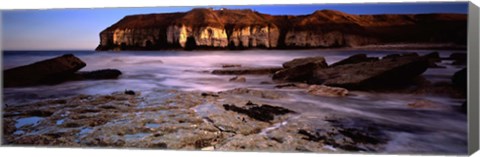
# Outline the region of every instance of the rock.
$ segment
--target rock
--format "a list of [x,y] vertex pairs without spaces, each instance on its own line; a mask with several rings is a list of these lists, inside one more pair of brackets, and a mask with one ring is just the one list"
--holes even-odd
[[464,91],[466,94],[467,86],[467,69],[465,68],[461,69],[463,70],[458,71],[454,74],[452,78],[452,82],[455,87],[460,89]]
[[294,82],[304,82],[308,81],[309,78],[312,78],[313,74],[313,72],[317,70],[318,69],[326,68],[326,64],[324,60],[322,60],[324,61],[319,63],[317,62],[312,62],[304,64],[299,64],[301,65],[290,67],[289,65],[290,68],[283,69],[276,72],[274,74],[272,77],[273,80],[287,81]]
[[217,97],[219,96],[213,93],[201,93],[201,96],[204,97],[210,96],[211,97]]
[[428,59],[433,61],[436,62],[440,62],[441,60],[440,56],[438,52],[432,52],[430,53],[425,55],[422,57],[428,58]]
[[451,64],[454,65],[466,65],[467,61],[467,54],[465,53],[452,53],[449,57],[448,59],[455,61]]
[[434,102],[426,100],[419,100],[412,103],[408,103],[410,104],[406,105],[412,108],[423,109],[428,109],[437,108],[441,107],[439,106]]
[[449,57],[449,59],[454,60],[466,60],[467,58],[467,54],[465,53],[452,53]]
[[318,57],[312,57],[300,58],[294,59],[290,61],[283,63],[283,67],[289,69],[287,68],[292,68],[298,66],[311,63],[315,63],[314,64],[319,66],[320,67],[326,67],[328,66],[326,62],[324,57],[320,56],[316,56]]
[[323,85],[312,85],[307,89],[307,93],[314,95],[320,96],[337,97],[341,96],[345,96],[348,94],[348,90],[343,88],[335,87],[330,87]]
[[282,88],[291,87],[295,87],[297,86],[293,83],[285,83],[283,84],[279,84],[274,87],[277,88]]
[[412,81],[417,76],[423,73],[428,68],[428,60],[422,57],[407,56],[409,57],[388,58],[372,62],[365,62],[354,64],[341,65],[324,69],[317,70],[314,74],[312,78],[307,81],[312,84],[323,84],[328,86],[341,87],[349,89],[363,89],[386,88],[401,86]]
[[402,56],[399,54],[390,54],[388,55],[387,55],[383,57],[382,58],[382,59],[395,58]]
[[389,59],[401,57],[417,57],[419,56],[418,53],[413,52],[411,53],[394,54],[390,54],[383,57],[381,58],[384,59]]
[[271,90],[272,91],[266,90],[259,90],[244,88],[235,88],[235,89],[224,91],[219,92],[218,94],[221,95],[242,95],[251,96],[268,99],[277,99],[286,98],[289,96],[285,94],[280,92]]
[[242,65],[240,64],[222,64],[222,66],[221,64],[222,68],[229,68],[242,67]]
[[234,77],[228,80],[231,82],[246,82],[246,78],[242,76],[238,76]]
[[295,112],[288,109],[276,106],[266,105],[267,104],[259,105],[255,104],[249,101],[243,108],[235,106],[236,105],[224,104],[223,106],[226,111],[231,111],[246,115],[250,117],[259,121],[269,122],[273,120],[276,115],[283,115],[289,113],[295,113]]
[[349,64],[353,64],[363,62],[377,61],[380,59],[376,57],[367,57],[367,55],[365,54],[355,54],[357,55],[353,55],[347,58],[337,62],[329,66],[335,66]]
[[211,146],[207,147],[201,148],[202,151],[211,151],[215,150],[214,146]]
[[272,74],[276,72],[277,71],[283,69],[280,67],[260,67],[256,68],[234,68],[222,69],[214,70],[213,69],[212,74],[225,75],[244,75],[248,74],[253,75],[261,75]]
[[296,88],[307,89],[310,85],[303,83],[285,83],[283,84],[279,84],[274,87],[279,88],[283,88],[292,87]]
[[128,95],[135,95],[135,92],[131,90],[125,90],[125,92],[124,93]]
[[101,69],[103,70],[98,70],[86,72],[79,72],[74,75],[76,75],[76,79],[81,80],[89,80],[108,79],[117,79],[122,73],[122,72],[116,69]]
[[414,52],[410,52],[412,53],[402,53],[401,56],[404,57],[418,57],[419,56],[418,53]]
[[427,54],[422,57],[424,57],[428,59],[429,63],[429,68],[445,68],[447,67],[440,66],[435,63],[442,61],[441,60],[440,56],[438,52],[433,52],[428,54]]
[[54,58],[41,61],[31,64],[10,69],[4,70],[4,87],[30,86],[36,85],[47,84],[53,84],[62,82],[69,78],[73,73],[86,66],[87,65],[83,61],[71,54],[67,54],[62,56]]

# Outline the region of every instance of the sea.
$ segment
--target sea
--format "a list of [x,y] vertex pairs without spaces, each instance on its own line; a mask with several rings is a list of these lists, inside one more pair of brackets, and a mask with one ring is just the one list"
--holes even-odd
[[[3,51],[2,69],[7,69],[67,54],[73,54],[82,60],[88,65],[79,71],[90,71],[102,69],[118,69],[123,73],[118,79],[110,80],[94,80],[74,81],[53,85],[16,88],[3,88],[3,104],[13,105],[30,103],[47,99],[66,97],[82,94],[92,95],[105,94],[128,90],[138,91],[144,94],[160,89],[174,89],[184,91],[210,91],[215,92],[239,88],[248,88],[266,90],[276,90],[275,85],[269,75],[244,75],[246,82],[233,82],[229,81],[234,75],[214,75],[210,73],[213,69],[221,69],[223,64],[239,64],[243,67],[271,67],[280,66],[285,62],[296,58],[314,56],[324,56],[328,64],[331,64],[355,54],[364,53],[374,57],[380,57],[390,54],[415,52],[422,55],[437,51],[441,57],[447,57],[452,53],[466,53],[466,51],[458,50],[354,50],[347,49],[311,49],[307,50],[277,50],[205,51],[123,51],[119,52],[73,51]],[[288,102],[277,102],[283,105],[296,105],[288,107],[306,114],[313,114],[327,111],[338,113],[338,115],[356,115],[360,118],[401,127],[408,126],[403,129],[388,130],[393,138],[385,147],[385,153],[467,153],[467,119],[466,114],[452,110],[426,109],[413,109],[406,104],[421,100],[428,100],[446,108],[453,107],[459,107],[466,100],[441,96],[430,95],[368,92],[362,91],[350,91],[351,95],[346,97],[330,98],[321,97],[304,94],[293,94]],[[426,79],[433,83],[450,82],[453,74],[466,66],[462,65],[451,65],[452,61],[445,60],[437,64],[446,68],[430,68],[422,74]]]

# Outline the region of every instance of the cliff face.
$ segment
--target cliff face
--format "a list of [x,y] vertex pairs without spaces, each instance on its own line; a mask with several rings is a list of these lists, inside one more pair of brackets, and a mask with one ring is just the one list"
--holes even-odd
[[328,10],[317,11],[309,15],[295,16],[273,16],[248,10],[228,10],[194,9],[188,12],[179,13],[137,15],[127,16],[100,33],[100,44],[96,50],[145,50],[168,49],[192,49],[211,48],[228,49],[263,48],[307,48],[330,47],[351,47],[374,44],[405,43],[448,43],[460,45],[466,45],[467,31],[467,16],[463,14],[374,15],[352,15],[336,11]]

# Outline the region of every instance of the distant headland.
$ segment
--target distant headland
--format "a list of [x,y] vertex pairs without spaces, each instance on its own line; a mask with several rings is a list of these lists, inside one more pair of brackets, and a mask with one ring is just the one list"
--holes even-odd
[[99,51],[116,50],[147,50],[180,49],[190,50],[203,49],[248,49],[252,48],[267,49],[331,48],[348,47],[358,47],[372,45],[405,44],[442,44],[460,46],[467,44],[467,14],[445,14],[441,13],[427,14],[389,14],[367,15],[354,15],[332,10],[320,10],[308,15],[293,16],[289,15],[269,15],[250,10],[235,10],[221,9],[217,10],[200,8],[186,12],[138,15],[127,16],[100,33],[100,44],[95,50]]

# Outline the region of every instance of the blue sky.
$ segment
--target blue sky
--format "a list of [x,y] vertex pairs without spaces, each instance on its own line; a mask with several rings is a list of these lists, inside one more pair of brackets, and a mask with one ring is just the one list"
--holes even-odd
[[[2,45],[4,50],[93,50],[99,44],[99,33],[104,29],[113,24],[125,16],[135,14],[178,12],[184,12],[200,6],[193,7],[168,7],[146,8],[105,8],[83,9],[62,9],[40,10],[2,10]],[[391,13],[400,14],[423,13],[468,13],[468,2],[455,2],[453,3],[394,3],[388,4],[384,3],[376,4],[372,3],[366,4],[326,4],[304,5],[271,5],[249,6],[217,6],[212,8],[248,9],[252,9],[262,13],[277,15],[295,15],[310,14],[316,10],[329,9],[337,10],[352,14],[380,14]]]

